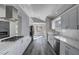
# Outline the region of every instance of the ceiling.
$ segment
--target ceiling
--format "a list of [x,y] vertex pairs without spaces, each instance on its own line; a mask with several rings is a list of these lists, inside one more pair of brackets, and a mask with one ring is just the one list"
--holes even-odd
[[44,23],[46,22],[40,19],[35,17],[31,17],[33,21],[33,22],[40,23]]
[[29,17],[34,17],[38,18],[42,20],[45,20],[46,17],[49,16],[55,17],[63,11],[72,6],[72,4],[65,4],[67,5],[63,4],[20,4],[22,5],[18,5],[25,11],[25,14],[26,12]]

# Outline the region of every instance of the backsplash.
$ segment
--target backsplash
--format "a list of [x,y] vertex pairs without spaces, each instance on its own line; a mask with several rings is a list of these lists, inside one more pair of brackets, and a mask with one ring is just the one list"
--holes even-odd
[[73,30],[69,29],[67,30],[63,29],[61,32],[61,35],[69,37],[75,39],[79,39],[79,30]]

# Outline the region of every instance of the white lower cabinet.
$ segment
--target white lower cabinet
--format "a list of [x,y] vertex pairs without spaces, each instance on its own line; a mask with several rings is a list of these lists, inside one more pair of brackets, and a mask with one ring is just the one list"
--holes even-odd
[[7,55],[19,55],[23,53],[21,53],[22,47],[21,41],[17,42],[16,43],[16,44],[10,48],[8,48],[6,53],[3,54]]
[[60,41],[60,55],[65,55],[65,46],[64,42]]
[[69,44],[65,44],[65,55],[79,55],[79,49],[76,48],[68,45]]
[[77,24],[78,26],[77,22],[78,24],[78,11],[77,10],[78,6],[75,6],[69,9],[61,15],[61,28],[64,29],[77,29]]
[[1,54],[0,52],[1,55],[22,55],[24,52],[26,48],[27,48],[31,41],[31,39],[29,39],[23,38],[21,41],[21,39],[18,41],[13,45],[11,46],[13,47],[9,47],[9,48],[4,50],[4,52],[3,50]]
[[79,55],[79,49],[78,49],[67,44],[61,41],[60,42],[60,55]]

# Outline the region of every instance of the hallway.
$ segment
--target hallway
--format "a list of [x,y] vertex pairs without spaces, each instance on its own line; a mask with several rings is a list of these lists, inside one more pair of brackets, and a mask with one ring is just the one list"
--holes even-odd
[[30,45],[25,51],[23,54],[24,55],[54,55],[55,54],[53,50],[46,40],[43,36],[39,36],[39,37],[34,38],[34,40]]

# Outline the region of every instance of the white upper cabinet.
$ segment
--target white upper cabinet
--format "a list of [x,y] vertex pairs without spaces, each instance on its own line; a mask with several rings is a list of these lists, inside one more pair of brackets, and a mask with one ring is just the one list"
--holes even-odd
[[18,16],[18,12],[17,9],[12,6],[0,5],[0,17],[1,17],[5,18],[3,17],[11,18],[16,18],[16,20]]
[[6,6],[6,17],[9,18],[17,18],[18,17],[18,13],[17,9],[12,6]]
[[69,29],[77,29],[77,15],[78,17],[77,12],[77,7],[75,7],[73,8],[68,11],[69,21]]
[[73,7],[65,12],[61,17],[61,24],[62,22],[61,27],[63,29],[77,29],[77,18],[78,20],[77,15],[78,17],[77,12],[77,7],[75,7],[77,6]]
[[6,6],[2,5],[0,5],[0,17],[5,17],[5,10]]
[[65,13],[65,14],[61,16],[61,28],[64,29],[68,29],[69,27],[69,21],[68,17],[69,19],[68,14],[69,13]]

